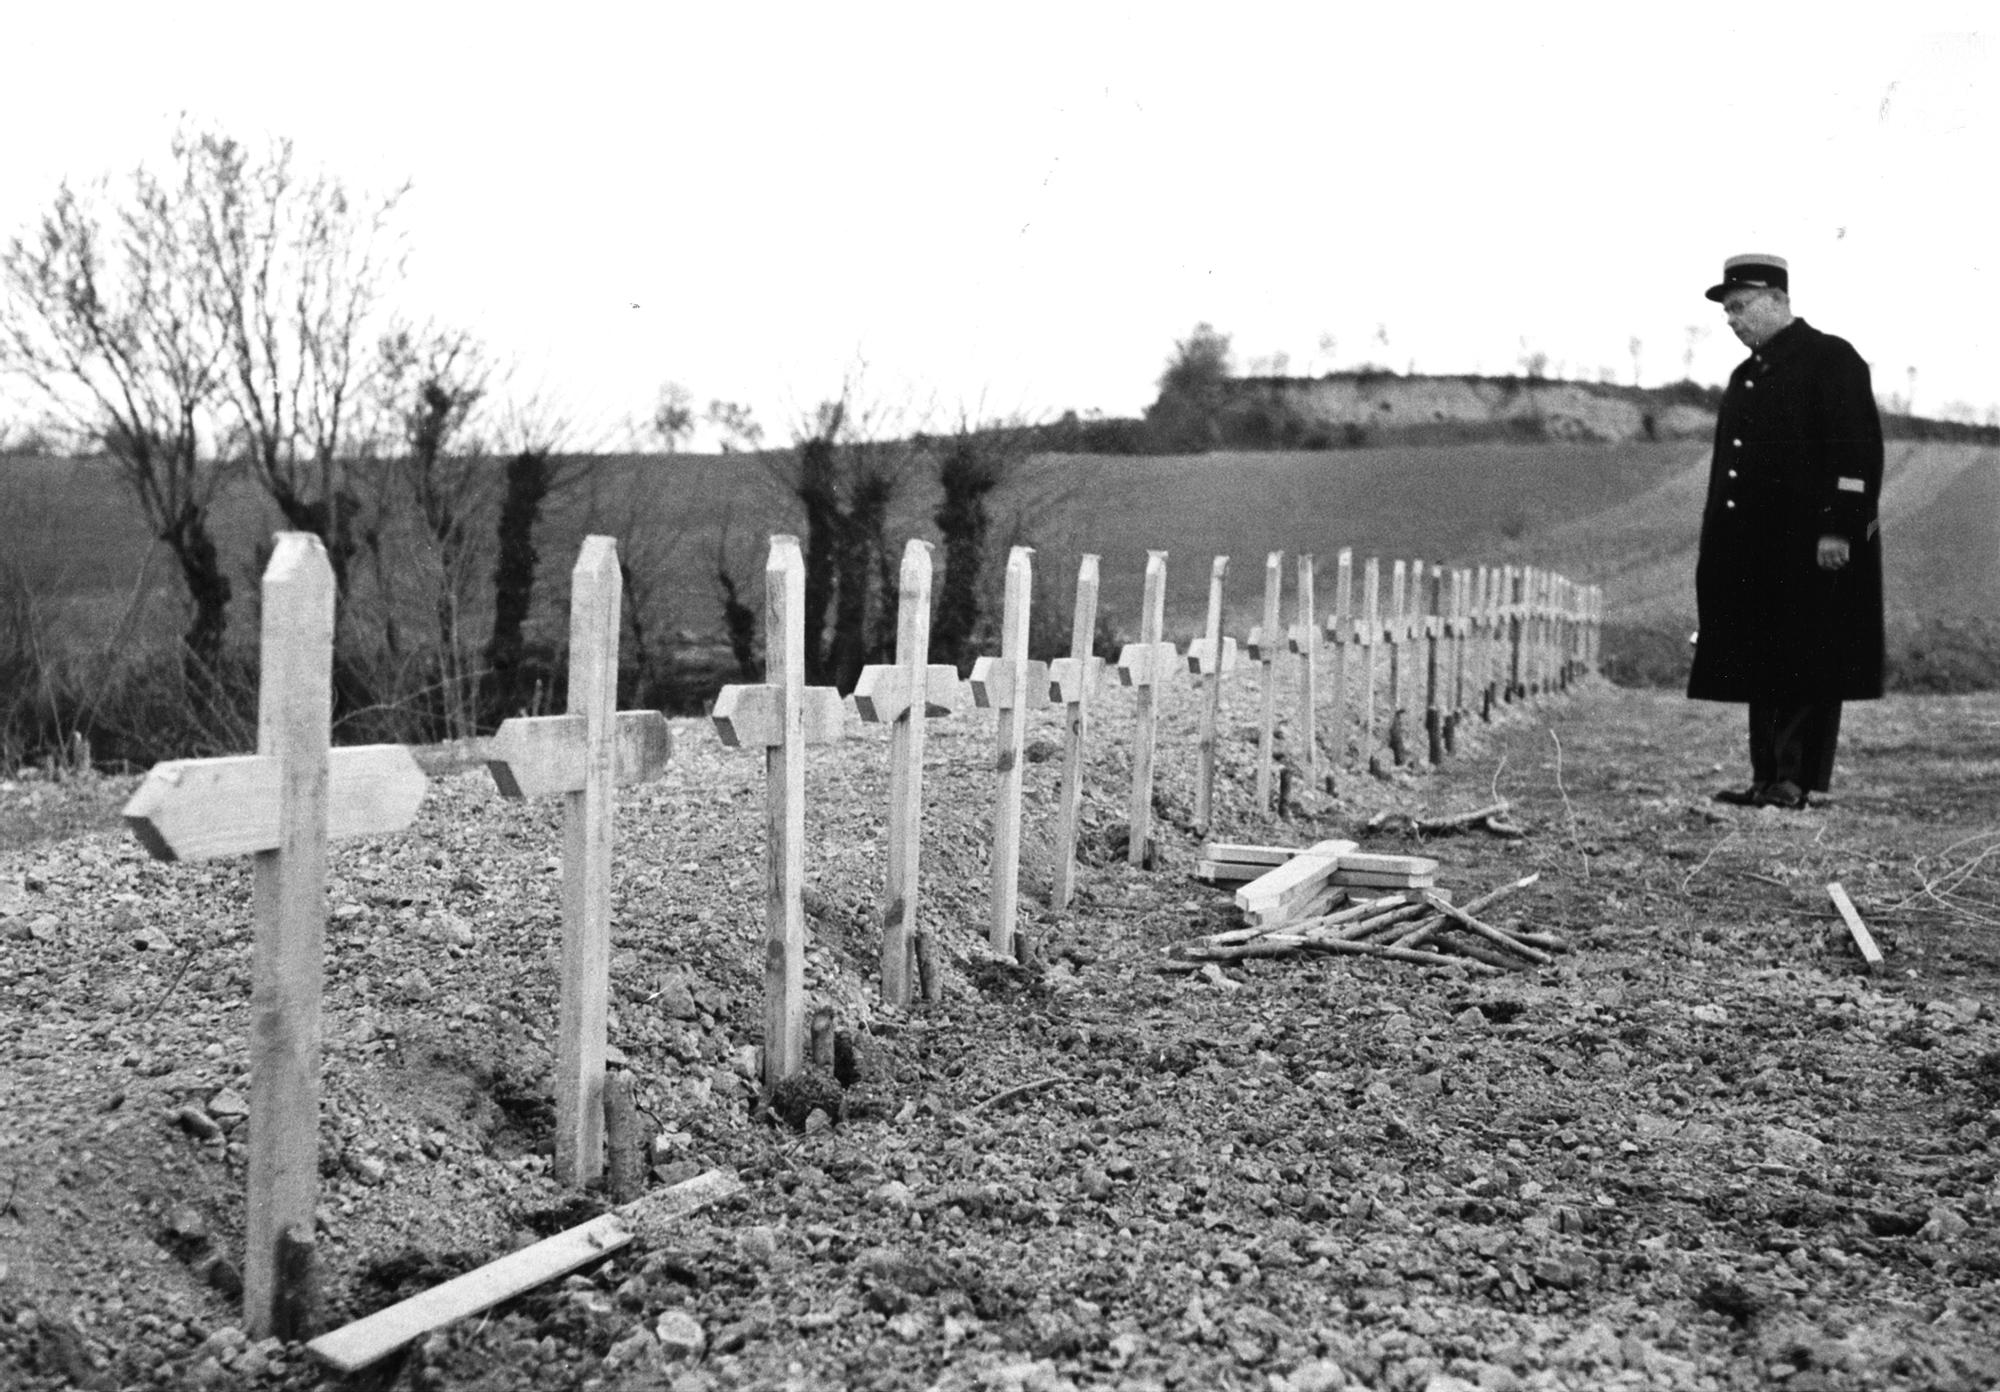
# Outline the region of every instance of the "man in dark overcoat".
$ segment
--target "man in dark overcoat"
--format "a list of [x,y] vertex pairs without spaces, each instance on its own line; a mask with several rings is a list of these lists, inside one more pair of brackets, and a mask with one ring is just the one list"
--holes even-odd
[[1868,366],[1846,340],[1819,331],[1791,312],[1787,262],[1776,256],[1753,254],[1728,258],[1722,280],[1705,294],[1722,305],[1731,329],[1752,352],[1731,374],[1719,413],[1696,572],[1699,623],[1688,692],[1693,699],[1748,703],[1751,784],[1716,793],[1717,800],[1741,805],[1801,807],[1830,784],[1843,701],[1880,697],[1883,679],[1883,599],[1878,507],[1883,471],[1883,439]]

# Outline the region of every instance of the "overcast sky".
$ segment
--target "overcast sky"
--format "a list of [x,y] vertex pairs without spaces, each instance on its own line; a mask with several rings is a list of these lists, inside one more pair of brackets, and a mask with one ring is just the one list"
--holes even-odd
[[751,404],[775,441],[858,371],[867,401],[915,420],[1143,409],[1172,344],[1204,320],[1231,336],[1239,369],[1284,352],[1295,374],[1371,362],[1426,372],[1514,372],[1529,352],[1570,376],[1633,378],[1635,337],[1641,381],[1721,380],[1742,352],[1700,293],[1738,250],[1788,256],[1797,312],[1857,344],[1884,394],[1913,392],[1918,411],[2000,407],[1994,168],[2000,168],[2000,43],[1958,14],[1895,4],[1836,19],[1825,6],[1677,6],[1656,22],[1607,17],[1627,7],[1520,4],[1356,18],[1348,5],[724,5],[45,5],[7,20],[0,231],[24,231],[64,177],[83,180],[159,155],[181,112],[245,138],[291,136],[301,158],[368,189],[412,182],[402,209],[413,253],[398,297],[406,311],[470,327],[599,432],[648,413],[662,381]]

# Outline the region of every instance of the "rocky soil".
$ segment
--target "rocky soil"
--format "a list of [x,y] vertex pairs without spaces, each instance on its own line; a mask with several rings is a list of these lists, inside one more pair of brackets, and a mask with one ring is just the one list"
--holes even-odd
[[[1854,707],[1836,794],[1809,812],[1728,810],[1707,794],[1740,778],[1740,711],[1601,686],[1507,710],[1439,771],[1343,772],[1275,823],[1249,809],[1255,684],[1230,693],[1219,836],[1294,844],[1357,831],[1379,813],[1453,812],[1508,797],[1526,840],[1360,832],[1364,848],[1435,855],[1459,898],[1540,870],[1497,917],[1574,943],[1552,969],[1490,976],[1342,957],[1252,962],[1203,974],[1164,970],[1169,943],[1230,924],[1229,896],[1190,880],[1194,700],[1169,700],[1160,760],[1161,868],[1135,871],[1122,859],[1130,693],[1103,699],[1078,903],[1060,916],[1029,904],[1030,963],[999,961],[983,949],[993,731],[984,714],[937,726],[927,772],[926,909],[951,958],[943,1003],[906,1013],[875,1005],[869,987],[887,764],[881,732],[860,727],[810,765],[811,983],[856,1046],[800,1130],[763,1109],[739,1067],[760,1023],[762,770],[686,721],[667,777],[630,794],[621,813],[612,1035],[648,1123],[656,1184],[722,1165],[745,1179],[744,1194],[580,1274],[433,1336],[354,1386],[428,1388],[1371,1388],[1990,1388],[2000,1381],[2000,697],[1901,699]],[[249,868],[152,863],[111,816],[133,781],[13,779],[0,797],[0,1384],[12,1388],[308,1388],[324,1379],[303,1348],[245,1338],[234,1299],[242,1234]],[[602,1195],[561,1192],[547,1174],[558,897],[558,808],[502,802],[482,771],[440,774],[412,833],[336,847],[330,897],[320,1240],[331,1318],[356,1317],[599,1211]],[[1056,760],[1029,766],[1029,901],[1046,888]],[[1889,974],[1865,975],[1826,899],[1841,880],[1886,948]]]

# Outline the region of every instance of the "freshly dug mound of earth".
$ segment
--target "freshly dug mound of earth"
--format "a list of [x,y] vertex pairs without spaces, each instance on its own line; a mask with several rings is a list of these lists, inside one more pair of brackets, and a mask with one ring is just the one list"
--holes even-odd
[[[1155,799],[1156,869],[1124,861],[1132,693],[1108,690],[1096,707],[1077,902],[1046,909],[1062,727],[1052,714],[1030,729],[1022,930],[1033,952],[1005,962],[985,950],[994,736],[984,712],[936,724],[927,763],[923,916],[942,946],[943,1000],[897,1012],[872,997],[888,761],[881,731],[859,726],[808,765],[809,985],[836,1025],[839,1065],[770,1107],[745,1079],[761,1022],[763,776],[759,762],[683,721],[667,777],[626,793],[619,813],[611,1039],[634,1083],[655,1186],[726,1166],[744,1192],[575,1275],[425,1338],[354,1385],[430,1388],[1674,1388],[1988,1388],[2000,1381],[2000,697],[1902,698],[1854,707],[1833,798],[1805,812],[1718,807],[1709,792],[1742,780],[1741,712],[1595,684],[1467,722],[1441,770],[1339,767],[1330,792],[1293,777],[1283,820],[1251,807],[1259,694],[1247,678],[1225,700],[1217,838],[1294,845],[1344,835],[1372,851],[1429,855],[1459,901],[1536,870],[1493,921],[1567,939],[1552,967],[1500,973],[1321,955],[1182,968],[1165,949],[1238,922],[1229,894],[1191,879],[1196,701],[1183,686],[1165,698]],[[302,1346],[246,1338],[238,1309],[247,1107],[248,865],[155,863],[109,818],[134,781],[14,779],[0,792],[0,1326],[0,1383],[10,1388],[311,1388],[325,1376]],[[559,808],[501,801],[482,771],[441,774],[410,833],[336,846],[331,856],[318,1247],[330,1323],[362,1315],[602,1211],[603,1194],[563,1192],[549,1177],[560,867]],[[1526,837],[1416,835],[1412,820],[1504,800]],[[1886,953],[1887,973],[1867,975],[1824,889],[1842,882]]]

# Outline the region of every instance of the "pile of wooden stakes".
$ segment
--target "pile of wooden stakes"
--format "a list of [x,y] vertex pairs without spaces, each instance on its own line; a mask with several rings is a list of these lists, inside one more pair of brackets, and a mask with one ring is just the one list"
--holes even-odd
[[1256,958],[1343,954],[1491,972],[1549,965],[1569,944],[1554,935],[1502,930],[1475,916],[1538,881],[1538,874],[1513,881],[1458,907],[1435,883],[1436,861],[1425,857],[1364,854],[1351,841],[1329,840],[1302,848],[1208,844],[1196,876],[1218,885],[1239,884],[1234,897],[1246,925],[1172,945],[1170,969],[1197,970],[1210,963]]
[[[297,1337],[314,1325],[321,1013],[328,841],[404,831],[414,818],[427,784],[412,755],[400,746],[330,749],[333,580],[317,538],[280,533],[264,582],[258,753],[157,765],[124,810],[129,825],[149,852],[165,860],[247,855],[255,857],[250,1136],[244,1313],[250,1335]],[[1470,698],[1488,720],[1498,704],[1563,688],[1597,663],[1600,593],[1532,569],[1445,570],[1395,562],[1388,614],[1380,611],[1378,562],[1366,563],[1361,607],[1353,608],[1351,554],[1340,552],[1334,611],[1321,629],[1315,618],[1312,557],[1299,557],[1297,616],[1285,644],[1301,665],[1294,760],[1311,784],[1319,781],[1317,654],[1322,634],[1333,642],[1333,748],[1346,749],[1349,685],[1359,686],[1358,750],[1376,759],[1377,646],[1388,648],[1387,750],[1399,759],[1420,638],[1432,761],[1442,760]],[[672,753],[667,724],[658,712],[613,710],[621,595],[614,541],[588,537],[572,573],[569,714],[507,721],[490,741],[489,770],[508,797],[564,796],[561,982],[557,1037],[555,1173],[564,1183],[587,1186],[604,1176],[609,912],[617,786],[658,776]],[[844,708],[835,691],[803,685],[803,558],[796,538],[773,537],[766,572],[766,681],[723,690],[712,719],[723,742],[766,754],[766,991],[762,1080],[773,1087],[805,1066],[803,762],[809,746],[840,734]],[[1007,564],[1000,651],[974,665],[970,703],[995,714],[997,751],[988,938],[994,952],[1012,956],[1016,945],[1025,715],[1059,703],[1066,729],[1051,900],[1058,911],[1071,902],[1090,701],[1108,666],[1091,648],[1097,624],[1098,557],[1080,561],[1070,655],[1047,664],[1027,656],[1031,551],[1016,547]],[[854,696],[860,717],[890,726],[890,809],[882,903],[882,993],[892,1005],[938,994],[937,954],[918,918],[924,723],[967,705],[955,671],[928,663],[930,546],[912,541],[903,555],[896,661],[865,670]],[[1118,680],[1134,689],[1128,860],[1148,863],[1159,688],[1185,665],[1203,691],[1196,820],[1205,831],[1213,814],[1220,682],[1236,665],[1237,643],[1221,632],[1226,557],[1213,561],[1207,629],[1184,655],[1163,636],[1166,552],[1148,553],[1139,639],[1116,656]],[[1246,644],[1265,677],[1256,794],[1260,816],[1273,812],[1282,556],[1267,559],[1264,622]],[[1324,916],[1290,921],[1245,955],[1270,955],[1295,937],[1315,951]],[[1442,917],[1464,926],[1472,914],[1429,899]],[[1416,930],[1380,951],[1413,952]],[[1251,942],[1203,946],[1211,954]]]

